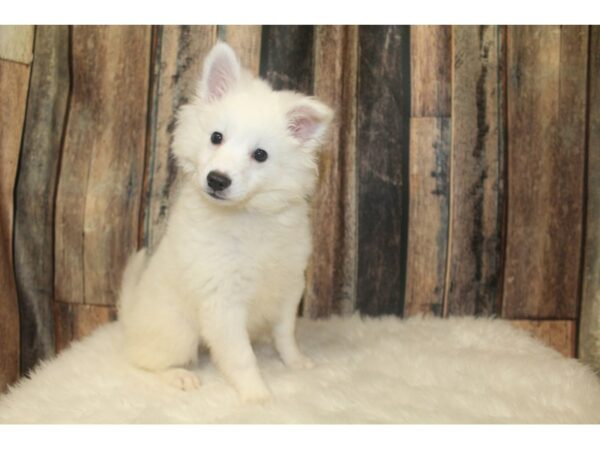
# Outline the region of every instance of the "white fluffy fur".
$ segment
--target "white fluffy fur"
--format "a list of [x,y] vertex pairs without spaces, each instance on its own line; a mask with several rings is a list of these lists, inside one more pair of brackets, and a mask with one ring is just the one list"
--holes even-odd
[[315,367],[309,370],[291,371],[283,365],[270,344],[258,343],[256,352],[265,379],[274,397],[264,404],[242,403],[205,354],[194,369],[203,382],[197,390],[182,392],[164,384],[152,374],[132,367],[123,356],[123,335],[121,323],[114,323],[104,327],[37,369],[30,379],[24,379],[0,400],[0,422],[7,423],[397,423],[600,423],[600,387],[596,375],[576,360],[564,358],[503,321],[468,318],[400,320],[396,318],[363,319],[356,316],[323,321],[298,321],[298,340],[315,361]]
[[[199,385],[198,377],[184,367],[196,360],[198,345],[207,346],[215,362],[244,400],[264,400],[270,396],[260,374],[249,339],[269,333],[280,356],[287,366],[298,369],[310,367],[311,361],[299,351],[294,338],[295,317],[304,287],[304,272],[311,248],[307,199],[313,192],[317,178],[316,152],[332,118],[332,110],[315,99],[291,92],[275,92],[263,81],[251,76],[241,68],[232,48],[219,42],[206,58],[197,98],[179,111],[173,146],[174,155],[183,170],[183,183],[169,219],[166,234],[153,255],[148,256],[142,251],[132,258],[125,273],[120,308],[120,319],[124,325],[126,354],[133,364],[156,373],[167,382],[183,390],[197,389]],[[213,171],[227,175],[233,182],[223,191],[212,190],[206,178]],[[269,153],[266,162],[258,162],[251,156],[258,147]],[[222,133],[223,141],[217,144],[211,142],[212,132]]]

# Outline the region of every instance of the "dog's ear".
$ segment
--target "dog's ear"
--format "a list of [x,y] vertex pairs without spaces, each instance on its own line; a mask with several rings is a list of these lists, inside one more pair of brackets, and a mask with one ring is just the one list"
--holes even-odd
[[328,106],[313,98],[309,97],[304,97],[293,103],[287,114],[287,128],[290,133],[303,147],[311,150],[316,148],[322,143],[334,116],[333,111]]
[[200,81],[198,92],[199,96],[204,100],[208,102],[214,101],[219,99],[236,85],[240,78],[241,69],[239,61],[235,53],[231,47],[222,41],[216,44],[205,58],[202,77]]

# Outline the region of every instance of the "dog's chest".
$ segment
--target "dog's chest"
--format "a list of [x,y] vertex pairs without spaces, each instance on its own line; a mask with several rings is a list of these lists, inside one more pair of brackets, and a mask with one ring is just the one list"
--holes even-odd
[[264,296],[271,291],[274,295],[291,277],[302,278],[310,250],[308,222],[298,221],[290,226],[289,222],[249,220],[210,221],[205,223],[203,227],[195,229],[193,240],[180,242],[181,255],[187,260],[184,264],[189,282],[196,287],[193,289],[204,297],[209,297],[216,292],[219,296],[246,297],[250,300],[258,295]]

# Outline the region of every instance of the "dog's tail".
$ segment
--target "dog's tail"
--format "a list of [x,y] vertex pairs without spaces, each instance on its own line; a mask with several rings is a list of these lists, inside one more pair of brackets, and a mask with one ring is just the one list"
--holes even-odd
[[143,272],[146,267],[147,261],[148,259],[146,250],[145,248],[130,256],[125,268],[123,275],[118,305],[120,311],[126,302],[131,298]]

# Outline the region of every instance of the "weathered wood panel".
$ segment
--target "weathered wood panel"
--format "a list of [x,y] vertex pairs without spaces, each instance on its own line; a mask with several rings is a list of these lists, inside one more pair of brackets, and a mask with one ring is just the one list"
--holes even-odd
[[411,118],[410,133],[410,171],[409,228],[405,309],[405,315],[425,314],[442,315],[443,307],[448,237],[449,179],[449,163],[451,139],[451,126],[449,118]]
[[358,203],[358,244],[357,309],[366,314],[402,314],[404,309],[404,298],[406,270],[408,196],[408,156],[410,104],[410,31],[408,26],[360,26],[359,31],[359,65],[357,143]]
[[116,308],[112,306],[90,305],[86,305],[69,303],[55,302],[54,308],[57,326],[56,329],[56,339],[57,353],[68,347],[71,342],[82,338],[92,333],[100,325],[107,323],[116,319],[117,315]]
[[453,26],[453,70],[451,178],[450,182],[451,202],[448,265],[445,308],[445,315],[491,315],[500,313],[500,288],[502,268],[502,237],[504,214],[504,97],[504,52],[503,41],[504,27],[492,26]]
[[53,243],[54,203],[59,159],[70,85],[69,62],[69,31],[67,26],[36,26],[35,56],[31,71],[31,77],[16,189],[14,253],[15,272],[19,302],[21,331],[21,370],[24,375],[41,359],[51,356],[55,353],[54,324],[52,313],[54,266]]
[[62,158],[56,205],[56,222],[55,293],[57,301],[93,304],[112,304],[116,302],[122,271],[128,256],[137,248],[140,195],[143,174],[150,51],[150,26],[84,26],[72,28],[72,49],[73,87]]
[[508,110],[508,183],[507,242],[504,285],[503,316],[510,318],[576,318],[579,286],[582,230],[586,90],[588,27],[519,26],[509,27],[507,48],[508,56],[507,104]]
[[8,60],[25,64],[31,63],[32,59],[33,45],[34,27],[30,25],[0,25],[0,59]]
[[330,141],[322,149],[319,163],[320,183],[312,203],[313,243],[312,259],[307,270],[307,286],[304,298],[304,314],[312,318],[352,312],[355,301],[355,221],[354,198],[356,86],[357,44],[357,27],[331,26],[316,26],[315,31],[315,55],[314,94],[332,107],[336,114]]
[[177,167],[170,153],[175,121],[175,114],[179,107],[188,102],[195,93],[202,69],[202,62],[204,57],[216,41],[217,33],[215,26],[155,26],[153,41],[153,75],[152,79],[148,136],[147,160],[144,187],[144,201],[140,234],[143,246],[154,249],[164,233],[169,209],[172,204],[177,187]]
[[516,327],[524,330],[528,332],[534,337],[548,346],[553,348],[565,356],[571,358],[575,358],[576,326],[576,321],[572,320],[514,320],[510,323]]
[[13,266],[13,239],[14,189],[22,131],[24,121],[30,70],[29,66],[13,62],[0,60],[0,202],[0,388],[0,392],[9,384],[17,380],[19,373],[20,347],[19,330],[19,314]]
[[451,135],[449,116],[451,112],[451,26],[412,26],[410,40],[411,68],[411,110],[410,129],[408,243],[406,295],[404,313],[408,315],[419,314],[441,315],[443,311],[448,238],[449,176],[449,158]]
[[587,164],[587,218],[583,274],[582,299],[580,318],[579,357],[600,372],[600,26],[592,26],[590,30],[590,51],[588,109],[588,142],[587,151],[588,155]]
[[285,25],[283,26],[262,26],[260,75],[269,80],[275,89],[291,89],[307,94],[312,94],[313,86],[313,26]]
[[411,34],[410,38],[411,46],[411,117],[448,117],[451,113],[451,105],[452,83],[451,75],[452,67],[452,26],[410,26]]
[[262,29],[261,25],[229,25],[218,27],[218,35],[220,39],[228,43],[234,50],[240,59],[242,66],[247,68],[255,75],[259,74],[260,62],[260,56]]

